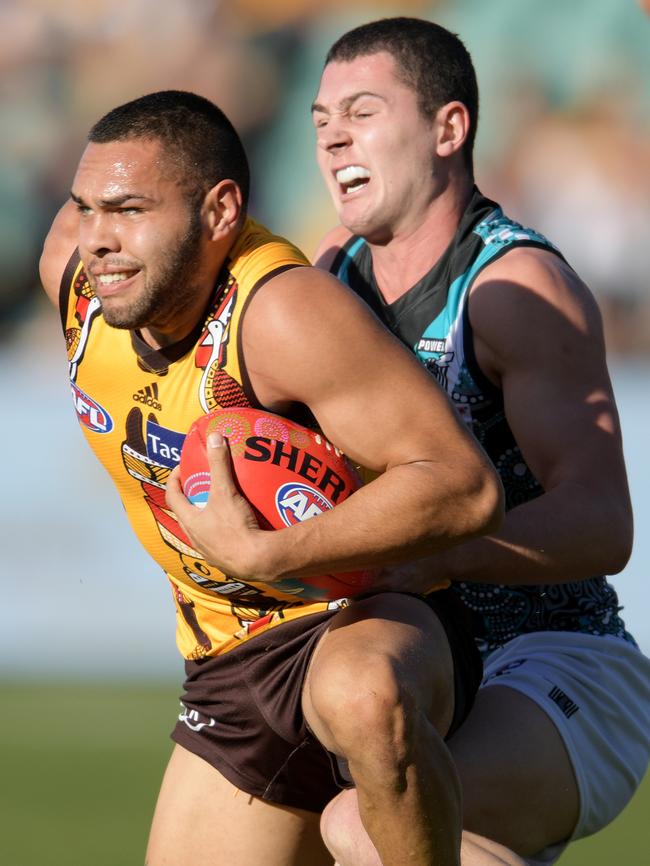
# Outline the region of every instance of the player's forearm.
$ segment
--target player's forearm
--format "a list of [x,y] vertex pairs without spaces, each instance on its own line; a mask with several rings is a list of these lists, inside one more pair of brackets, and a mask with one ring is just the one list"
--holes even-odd
[[632,517],[626,496],[617,498],[603,496],[576,484],[564,484],[538,498],[509,511],[499,532],[482,538],[475,539],[444,552],[430,563],[430,568],[452,579],[498,584],[549,584],[575,581],[598,575],[618,573],[625,565],[631,552],[632,536]]
[[316,575],[325,571],[333,573],[405,560],[441,551],[468,538],[497,529],[502,519],[502,499],[500,485],[490,469],[479,464],[468,471],[453,467],[418,463],[395,467],[355,493],[336,508],[310,520],[277,533],[264,533],[253,540],[257,548],[252,559],[257,563],[256,579],[269,580]]

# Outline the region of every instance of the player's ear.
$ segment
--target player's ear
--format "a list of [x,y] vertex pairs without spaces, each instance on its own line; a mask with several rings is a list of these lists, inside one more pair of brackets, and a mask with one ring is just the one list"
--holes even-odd
[[436,153],[442,157],[448,157],[462,148],[468,136],[470,128],[470,119],[468,109],[462,102],[453,101],[441,106],[436,115]]
[[242,210],[242,196],[240,188],[234,180],[224,179],[209,190],[204,199],[202,210],[203,222],[211,240],[217,240],[233,231],[238,225]]

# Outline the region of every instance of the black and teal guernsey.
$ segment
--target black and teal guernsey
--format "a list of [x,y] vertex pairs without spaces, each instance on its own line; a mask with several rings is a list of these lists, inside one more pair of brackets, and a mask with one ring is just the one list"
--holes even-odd
[[[528,467],[505,416],[502,390],[488,380],[477,363],[468,313],[468,292],[479,274],[488,265],[515,247],[532,247],[550,251],[561,258],[561,253],[544,236],[509,219],[497,204],[475,190],[451,243],[435,266],[401,297],[391,304],[384,302],[373,275],[371,252],[364,239],[354,235],[338,253],[330,271],[350,286],[413,352],[446,391],[459,414],[489,456],[504,485],[507,510],[540,496],[544,489]],[[554,630],[618,636],[634,643],[618,613],[620,609],[616,592],[602,575],[589,579],[553,585],[501,585],[461,582],[453,585],[474,616],[478,646],[485,655],[523,633]]]

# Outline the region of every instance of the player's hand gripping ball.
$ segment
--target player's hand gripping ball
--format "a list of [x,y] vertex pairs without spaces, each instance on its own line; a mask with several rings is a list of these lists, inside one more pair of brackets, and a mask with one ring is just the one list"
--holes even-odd
[[[319,434],[283,417],[258,409],[243,407],[215,410],[197,419],[188,432],[181,452],[180,471],[183,493],[195,505],[202,508],[207,502],[211,482],[206,450],[206,438],[213,431],[219,432],[229,442],[234,480],[240,492],[253,508],[262,529],[279,530],[309,519],[340,504],[362,485],[361,479],[343,454]],[[373,572],[366,570],[333,575],[279,580],[270,584],[276,591],[304,600],[333,600],[366,592],[373,582]]]

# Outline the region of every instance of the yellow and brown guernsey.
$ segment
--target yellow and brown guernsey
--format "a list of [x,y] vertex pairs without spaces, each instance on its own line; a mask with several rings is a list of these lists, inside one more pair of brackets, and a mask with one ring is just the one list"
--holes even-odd
[[226,652],[251,636],[287,620],[340,604],[299,600],[275,591],[272,585],[230,579],[219,570],[207,566],[190,543],[164,502],[167,477],[178,462],[185,434],[197,416],[219,407],[248,406],[255,403],[240,356],[239,332],[243,310],[258,287],[284,269],[309,264],[296,247],[249,219],[222,270],[204,321],[184,340],[163,350],[152,350],[133,332],[112,328],[103,320],[100,303],[89,284],[77,254],[72,258],[62,281],[60,305],[67,346],[72,394],[79,422],[90,445],[116,485],[134,531],[150,555],[160,564],[170,581],[177,612],[177,644],[182,655],[190,660]]

